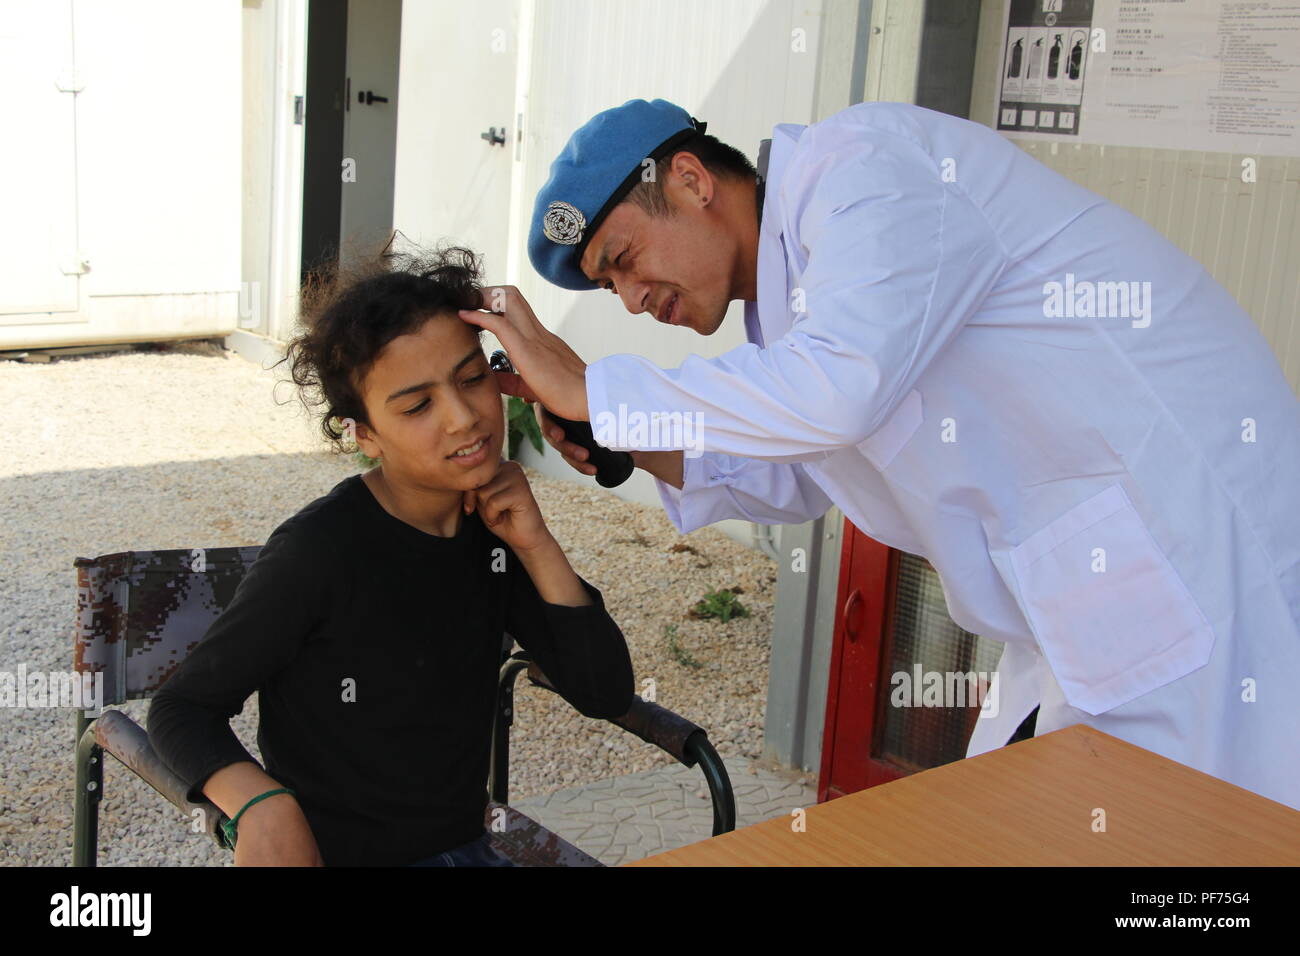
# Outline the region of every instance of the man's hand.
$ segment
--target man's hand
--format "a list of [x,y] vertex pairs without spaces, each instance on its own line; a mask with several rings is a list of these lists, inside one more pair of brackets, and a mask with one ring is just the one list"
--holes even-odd
[[543,436],[548,443],[559,452],[563,460],[574,469],[585,475],[594,476],[598,469],[587,461],[589,454],[587,449],[565,438],[562,428],[547,415],[540,403],[534,403],[534,411]]
[[516,461],[505,461],[492,479],[478,488],[463,492],[463,508],[467,513],[476,508],[485,525],[498,537],[507,543],[520,556],[551,544],[554,540],[544,521],[521,466]]
[[506,373],[497,373],[498,382],[507,394],[520,396],[529,401],[539,401],[556,414],[570,420],[589,421],[585,376],[586,364],[564,341],[542,325],[518,289],[512,286],[488,286],[483,289],[481,308],[489,311],[459,310],[459,316],[466,321],[486,329],[496,335],[510,356],[511,362],[526,385],[516,379],[507,379]]
[[[587,461],[589,454],[587,449],[565,438],[563,430],[549,417],[539,403],[533,406],[543,436],[548,443],[559,452],[563,460],[571,467],[585,475],[594,476],[598,469]],[[664,451],[631,450],[630,454],[636,467],[646,471],[676,488],[682,488],[684,480],[684,452],[680,450]]]

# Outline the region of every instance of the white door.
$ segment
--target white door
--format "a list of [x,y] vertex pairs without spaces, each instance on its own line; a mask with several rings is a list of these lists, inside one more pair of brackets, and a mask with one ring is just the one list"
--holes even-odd
[[399,147],[393,224],[409,240],[427,247],[441,241],[467,246],[484,256],[485,282],[506,282],[512,176],[521,149],[515,101],[516,77],[521,49],[527,49],[527,22],[520,24],[520,0],[479,0],[474,4],[442,3],[410,3],[404,12],[401,66],[402,103],[397,134]]
[[394,173],[398,109],[399,63],[403,11],[402,0],[348,0],[346,65],[347,76],[343,139],[344,161],[340,224],[340,259],[344,264],[357,255],[373,250],[387,240],[393,223]]
[[[0,324],[30,324],[41,320],[30,313],[75,312],[78,308],[78,271],[75,147],[73,36],[71,3],[51,3],[46,0],[3,0],[0,6],[0,129],[7,142],[0,149],[0,318]],[[5,320],[2,316],[27,313],[21,319]]]

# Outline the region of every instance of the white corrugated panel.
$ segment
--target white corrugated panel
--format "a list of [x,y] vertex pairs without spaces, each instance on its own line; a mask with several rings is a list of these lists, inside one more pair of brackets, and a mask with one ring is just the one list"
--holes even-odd
[[[1052,169],[1144,219],[1206,268],[1250,314],[1273,349],[1293,388],[1300,392],[1300,186],[1300,159],[1277,156],[1138,147],[1030,142],[1013,138],[1017,145]],[[982,7],[976,74],[971,107],[971,118],[985,123],[993,115],[1005,6],[1004,0],[985,0]],[[1242,160],[1255,159],[1254,182],[1243,181]]]
[[[0,349],[142,340],[221,334],[235,329],[240,285],[241,153],[241,13],[239,5],[221,0],[118,0],[112,3],[78,1],[38,5],[43,13],[29,41],[68,53],[30,64],[25,82],[49,93],[58,75],[69,75],[75,84],[75,143],[63,115],[74,107],[57,104],[48,115],[19,114],[4,126],[6,142],[58,151],[50,159],[52,174],[11,183],[60,224],[68,221],[67,205],[75,197],[76,244],[61,241],[46,256],[64,269],[88,263],[79,280],[79,299],[48,302],[44,309],[65,308],[70,301],[76,311],[36,311],[8,315],[0,328]],[[23,235],[40,223],[5,221],[5,233]],[[9,289],[0,287],[0,312],[16,312]],[[0,11],[14,13],[23,5],[8,2]],[[7,29],[21,20],[6,15]]]
[[[704,4],[682,0],[653,3],[590,3],[579,0],[548,0],[535,4],[524,125],[525,146],[519,170],[522,198],[513,221],[512,246],[524,250],[533,200],[547,178],[550,165],[573,132],[596,113],[634,98],[670,100],[708,124],[707,132],[736,147],[756,162],[758,144],[777,122],[812,122],[822,3],[721,0]],[[741,304],[736,301],[719,331],[710,337],[657,324],[650,315],[631,316],[616,297],[604,292],[574,293],[552,286],[535,273],[525,255],[519,257],[517,273],[507,279],[519,286],[541,320],[568,341],[587,361],[621,352],[640,353],[663,367],[677,367],[688,354],[717,355],[745,341]],[[659,501],[647,477],[639,472],[619,493],[655,504]]]
[[75,189],[74,87],[71,6],[39,0],[7,0],[0,8],[0,126],[0,309],[0,326],[29,321],[27,313],[55,313],[41,318],[63,321],[78,308],[78,273]]

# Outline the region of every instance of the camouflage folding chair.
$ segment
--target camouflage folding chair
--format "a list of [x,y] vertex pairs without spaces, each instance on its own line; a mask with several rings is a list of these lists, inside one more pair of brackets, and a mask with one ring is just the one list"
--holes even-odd
[[[188,550],[130,551],[77,559],[78,599],[74,667],[78,673],[103,673],[102,706],[153,696],[231,601],[240,581],[259,553],[260,546]],[[111,754],[174,805],[190,820],[201,820],[204,831],[223,848],[221,825],[228,817],[210,801],[194,803],[187,799],[187,785],[154,753],[145,730],[121,711],[105,710],[95,719],[77,711],[73,866],[96,866],[99,804],[103,797],[103,752]],[[597,860],[507,805],[509,740],[515,676],[526,668],[533,684],[555,691],[538,668],[524,653],[509,654],[514,640],[506,633],[503,644],[485,822],[493,849],[522,866],[601,866]],[[688,767],[700,764],[713,798],[714,834],[735,829],[734,795],[723,763],[700,727],[638,696],[626,715],[612,722],[666,751]]]

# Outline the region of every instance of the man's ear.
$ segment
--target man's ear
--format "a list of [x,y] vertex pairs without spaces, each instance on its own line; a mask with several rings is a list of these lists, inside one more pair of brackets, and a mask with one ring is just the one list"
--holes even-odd
[[713,186],[708,171],[694,154],[684,151],[675,155],[669,171],[678,179],[681,190],[698,198],[703,206],[710,200]]

